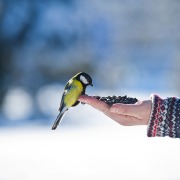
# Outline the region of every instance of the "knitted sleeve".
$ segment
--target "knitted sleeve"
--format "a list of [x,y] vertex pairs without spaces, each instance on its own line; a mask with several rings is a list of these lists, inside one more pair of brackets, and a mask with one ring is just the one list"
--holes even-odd
[[155,94],[151,95],[152,103],[152,109],[150,119],[148,124],[147,135],[149,137],[153,137],[157,136],[161,137],[168,136],[174,138],[180,138],[180,99],[175,97],[168,98],[164,99],[162,99],[157,95],[153,95]]

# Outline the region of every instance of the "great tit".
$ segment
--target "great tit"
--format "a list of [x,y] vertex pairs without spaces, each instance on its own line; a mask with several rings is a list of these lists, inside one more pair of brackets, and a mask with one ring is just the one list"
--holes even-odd
[[63,116],[67,110],[71,107],[73,107],[79,104],[79,103],[78,99],[80,95],[85,94],[86,87],[89,85],[93,86],[92,82],[92,78],[86,73],[84,72],[80,72],[71,78],[67,83],[64,89],[64,92],[62,96],[60,105],[59,110],[59,114],[56,119],[52,127],[52,130],[55,130],[61,121]]

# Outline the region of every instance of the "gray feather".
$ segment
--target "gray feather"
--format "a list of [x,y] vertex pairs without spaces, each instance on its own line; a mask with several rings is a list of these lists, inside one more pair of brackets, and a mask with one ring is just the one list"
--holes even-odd
[[60,123],[64,114],[66,113],[64,112],[62,113],[60,112],[55,121],[52,127],[52,130],[55,130]]

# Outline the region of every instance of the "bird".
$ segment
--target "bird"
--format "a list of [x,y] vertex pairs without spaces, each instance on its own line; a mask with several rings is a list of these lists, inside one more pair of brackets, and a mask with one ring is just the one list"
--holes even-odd
[[93,86],[92,81],[92,79],[89,74],[88,74],[84,72],[79,72],[70,79],[65,86],[63,94],[61,100],[59,108],[59,113],[52,127],[52,130],[55,130],[62,120],[62,119],[64,115],[68,110],[70,108],[76,106],[80,103],[78,100],[78,99],[80,95],[84,95],[86,90],[86,87],[89,85]]

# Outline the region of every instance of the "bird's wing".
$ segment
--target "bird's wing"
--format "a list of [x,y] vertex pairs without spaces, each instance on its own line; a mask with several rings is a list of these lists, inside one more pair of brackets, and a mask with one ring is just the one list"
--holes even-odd
[[61,112],[65,106],[64,102],[64,98],[66,94],[71,87],[70,82],[68,81],[64,89],[64,92],[61,99],[59,110]]
[[66,93],[67,92],[64,92],[61,99],[60,105],[58,110],[61,112],[64,107],[64,97]]

